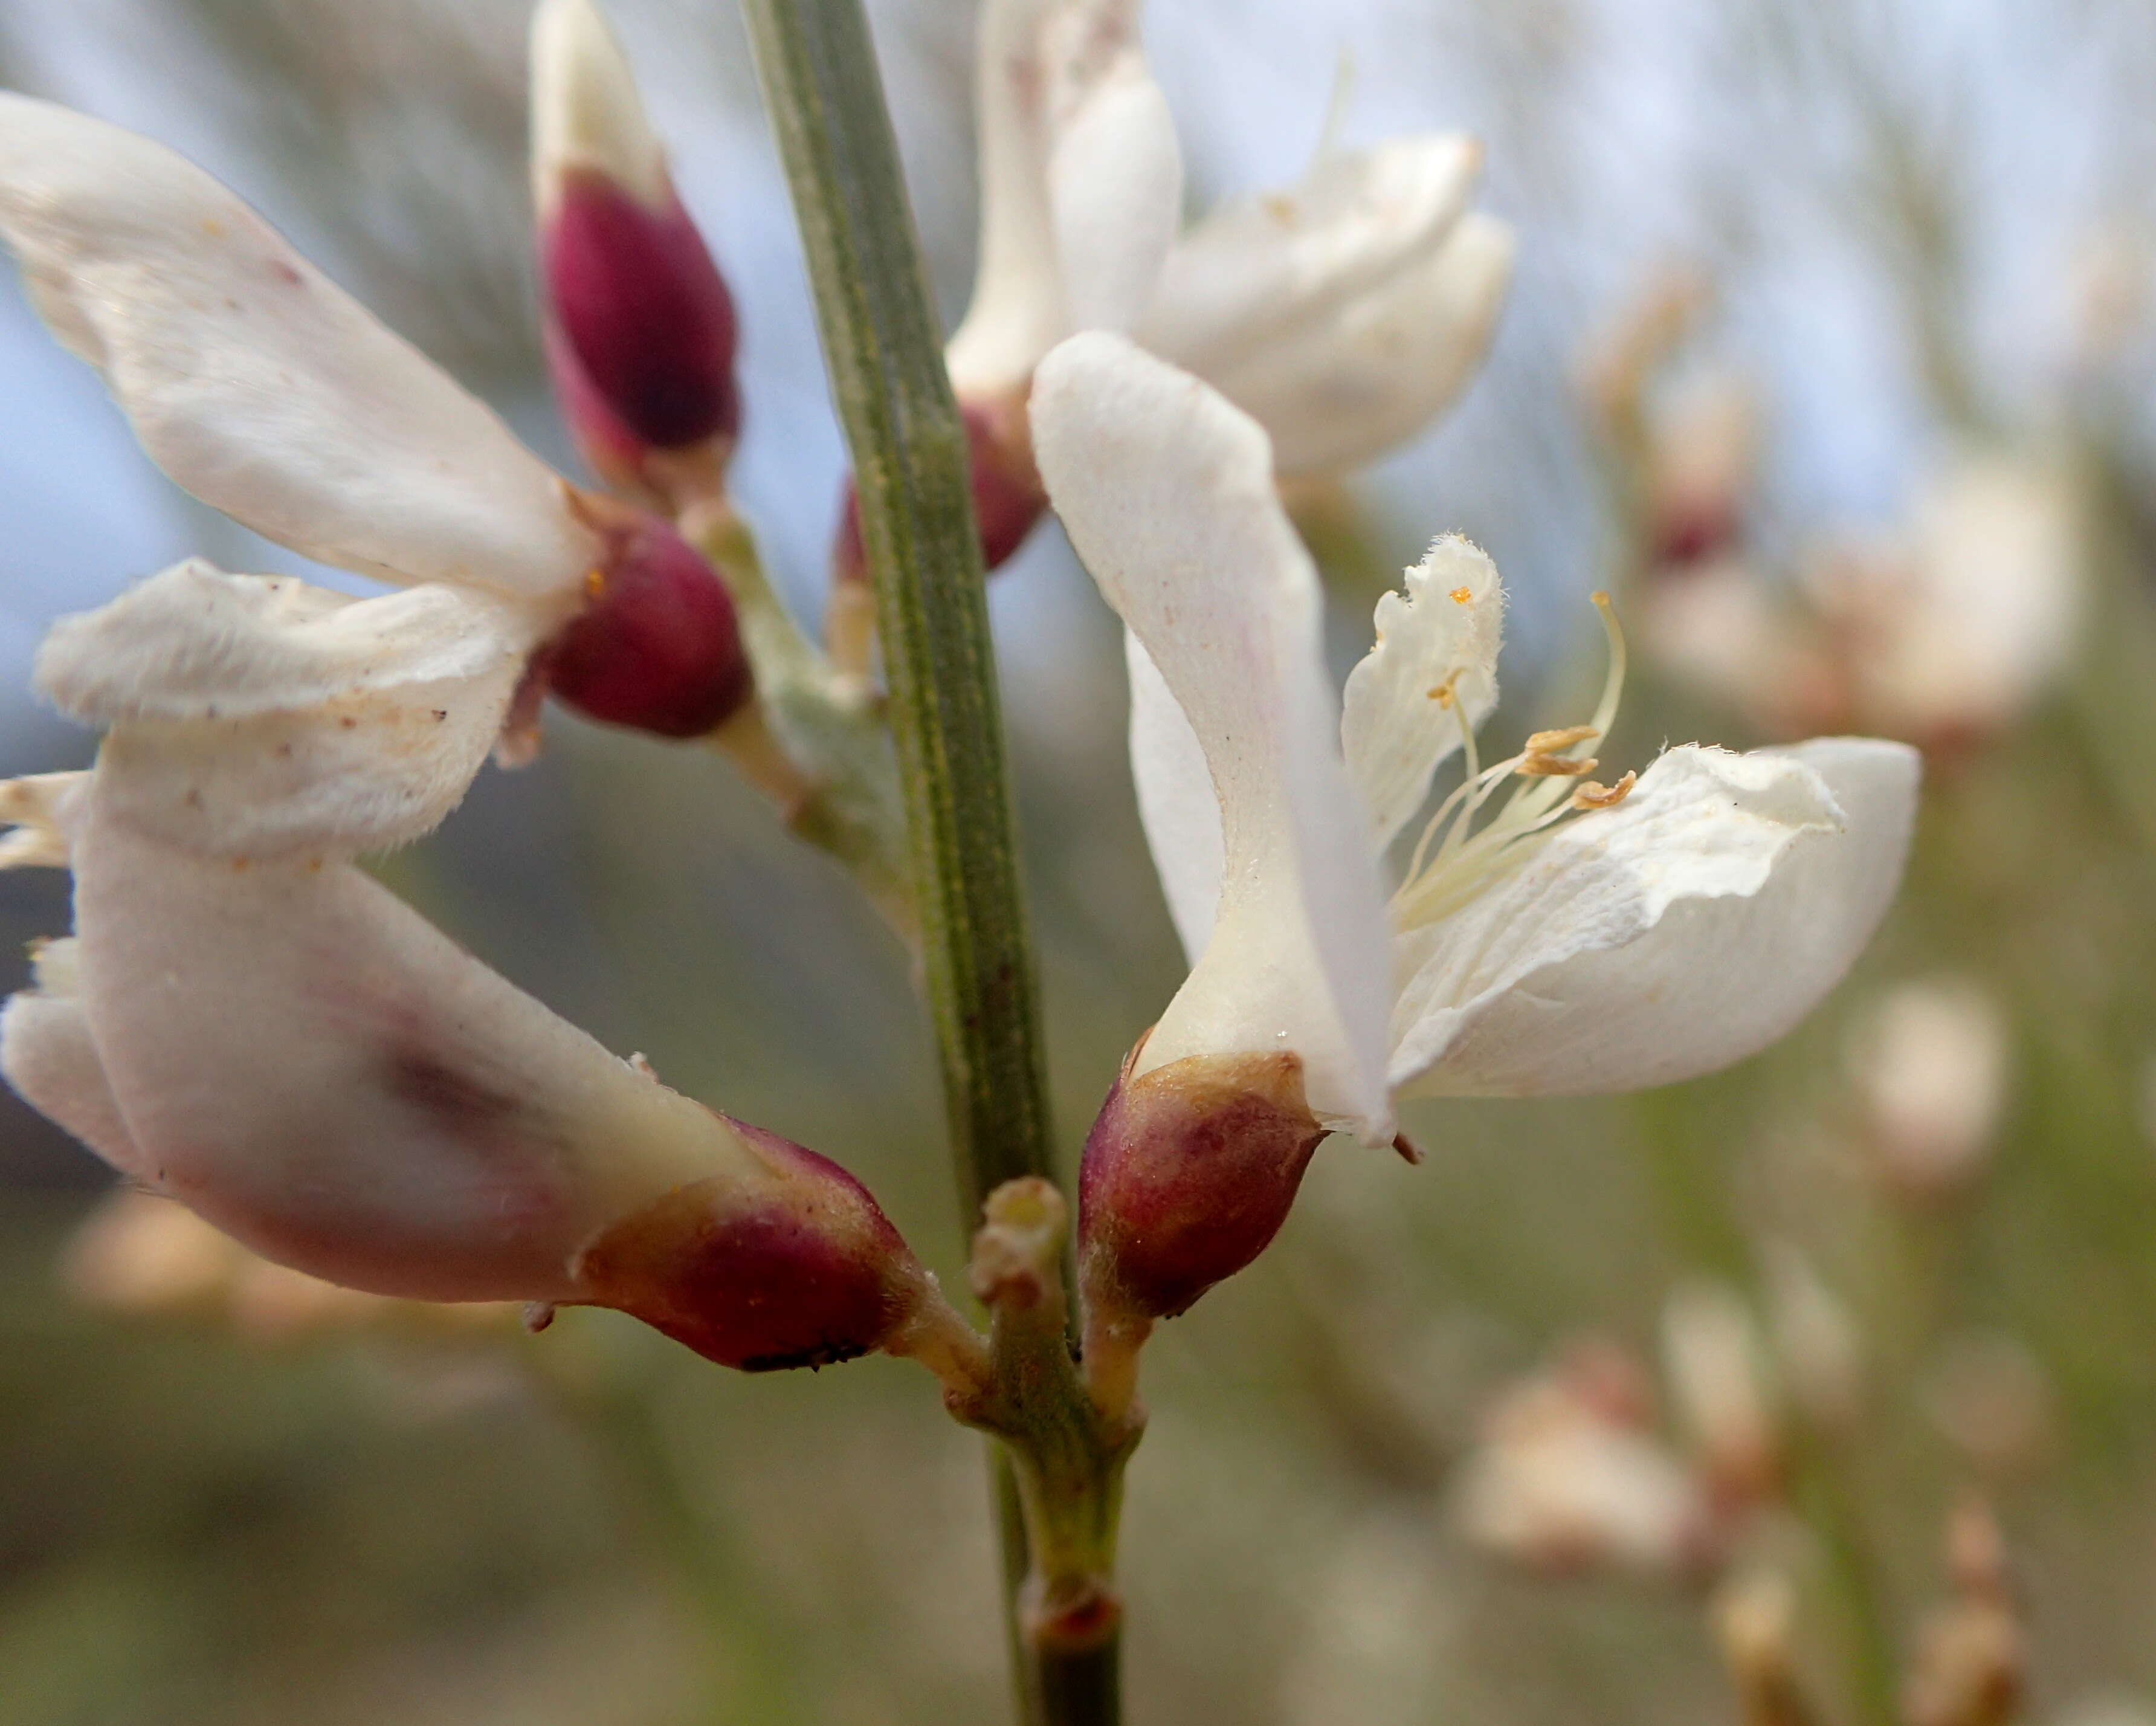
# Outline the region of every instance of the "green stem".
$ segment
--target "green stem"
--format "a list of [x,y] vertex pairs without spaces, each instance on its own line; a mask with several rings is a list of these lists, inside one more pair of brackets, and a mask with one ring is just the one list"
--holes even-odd
[[[1052,1174],[1053,1155],[1032,957],[1021,892],[966,437],[952,393],[868,27],[860,0],[743,0],[762,86],[796,208],[831,383],[854,465],[866,563],[874,585],[906,804],[925,989],[938,1040],[965,1226],[970,1230],[987,1194],[1009,1179]],[[1032,1671],[1020,1673],[1019,1699],[1028,1719],[1071,1723],[1106,1720],[1101,1685],[1085,1697]],[[1022,1573],[1007,1569],[1014,1610]]]

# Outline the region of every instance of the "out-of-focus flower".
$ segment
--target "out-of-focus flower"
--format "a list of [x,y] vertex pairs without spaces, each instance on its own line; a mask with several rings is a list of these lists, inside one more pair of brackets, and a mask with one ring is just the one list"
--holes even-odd
[[1846,1429],[1859,1413],[1864,1394],[1864,1346],[1855,1318],[1801,1252],[1786,1241],[1771,1242],[1763,1261],[1774,1348],[1780,1380],[1798,1408],[1815,1428],[1831,1432]]
[[[1643,1374],[1618,1370],[1630,1360],[1605,1348],[1581,1352],[1514,1385],[1493,1405],[1457,1482],[1455,1505],[1464,1531],[1478,1546],[1511,1562],[1544,1571],[1617,1569],[1665,1580],[1694,1574],[1713,1561],[1718,1544],[1713,1509],[1692,1472],[1650,1431]],[[1612,1381],[1640,1384],[1640,1396],[1608,1395]]]
[[1695,1282],[1674,1290],[1664,1307],[1662,1335],[1665,1366],[1678,1416],[1717,1504],[1732,1508],[1755,1503],[1770,1496],[1779,1482],[1781,1464],[1777,1415],[1772,1405],[1765,1350],[1750,1311],[1737,1292],[1720,1283]]
[[[1617,711],[1622,655],[1589,723],[1532,736],[1520,753],[1485,768],[1474,732],[1494,706],[1503,594],[1488,558],[1460,539],[1441,540],[1377,609],[1378,640],[1337,704],[1322,663],[1317,576],[1280,508],[1263,429],[1208,387],[1117,337],[1093,333],[1067,342],[1041,367],[1032,407],[1043,474],[1080,555],[1129,631],[1133,766],[1148,837],[1193,972],[1129,1063],[1087,1146],[1081,1241],[1152,1287],[1141,1303],[1202,1292],[1176,1270],[1209,1227],[1222,1230],[1221,1276],[1248,1260],[1279,1225],[1317,1139],[1332,1129],[1393,1143],[1395,1096],[1584,1094],[1644,1087],[1724,1066],[1773,1041],[1830,988],[1866,941],[1899,881],[1918,773],[1913,751],[1866,739],[1820,739],[1786,753],[1745,755],[1683,746],[1607,788],[1584,778]],[[1436,767],[1463,752],[1465,782],[1430,817],[1403,884],[1387,896],[1384,855],[1425,800]],[[1507,780],[1514,794],[1483,819]]]
[[[973,443],[975,496],[990,567],[1015,548],[1044,507],[1023,404],[1034,369],[1059,340],[1083,329],[1123,332],[1211,383],[1266,427],[1281,476],[1330,474],[1358,466],[1422,430],[1460,394],[1486,351],[1509,284],[1515,244],[1507,225],[1467,207],[1481,157],[1475,141],[1453,132],[1399,136],[1365,152],[1325,153],[1296,186],[1232,199],[1181,233],[1183,167],[1172,116],[1139,45],[1137,0],[988,0],[980,21],[977,95],[981,194],[979,261],[969,308],[947,348],[950,371]],[[836,560],[842,573],[859,573],[859,540],[848,525]]]
[[776,1367],[908,1345],[907,1326],[949,1317],[940,1296],[865,1191],[836,1166],[774,1135],[714,1113],[610,1054],[444,937],[350,860],[421,835],[456,804],[496,736],[525,669],[495,625],[501,600],[439,584],[367,601],[187,563],[54,629],[38,658],[38,687],[66,713],[109,727],[95,768],[0,786],[0,814],[38,833],[13,860],[68,863],[74,877],[74,933],[38,950],[33,984],[0,1014],[0,1069],[16,1090],[142,1188],[177,1199],[262,1256],[328,1282],[377,1294],[439,1301],[511,1300],[616,1306],[726,1364]]
[[547,356],[569,425],[593,467],[619,486],[666,498],[694,482],[715,483],[738,429],[740,408],[734,371],[737,327],[732,299],[702,239],[680,203],[622,49],[593,0],[543,0],[531,25],[532,175],[542,275],[549,301]]
[[1888,1182],[1910,1196],[1931,1199],[1960,1189],[1976,1174],[1991,1149],[2007,1094],[2010,1049],[2005,1015],[1992,994],[1970,979],[1933,978],[1898,984],[1859,1019],[1850,1035],[1847,1059],[1861,1100],[1866,1133]]
[[1797,1681],[1793,1634],[1796,1601],[1794,1590],[1780,1571],[1760,1569],[1732,1576],[1717,1590],[1710,1605],[1710,1621],[1739,1698],[1743,1726],[1809,1726],[1812,1718]]
[[1938,1430],[1969,1462],[1993,1478],[2011,1478],[2035,1468],[2051,1451],[2058,1431],[2056,1395],[2044,1366],[2024,1344],[2003,1333],[1970,1332],[1949,1339],[1924,1374],[1920,1387],[1921,1403]]
[[2005,1573],[2003,1539],[1988,1508],[1975,1502],[1958,1506],[1948,1521],[1948,1549],[1953,1595],[1947,1604],[1933,1610],[1922,1624],[1903,1697],[1903,1714],[1912,1726],[2005,1726],[2019,1714],[2027,1663],[2025,1638]]
[[751,682],[730,599],[708,567],[660,519],[576,492],[518,444],[497,417],[316,271],[244,203],[177,154],[137,136],[41,101],[0,93],[0,233],[17,252],[33,299],[57,336],[100,371],[151,456],[178,483],[240,522],[307,556],[415,590],[402,610],[372,614],[369,626],[397,631],[395,654],[492,662],[531,676],[527,701],[547,688],[598,718],[679,737],[711,731],[749,698]]
[[1810,594],[1851,665],[1853,712],[1866,724],[1933,747],[1960,744],[1995,732],[2032,704],[2067,667],[2079,642],[2088,588],[2087,529],[2075,477],[2059,460],[2030,452],[1974,449],[1953,455],[1919,491],[1901,541],[1869,552],[1816,558],[1806,576]]
[[273,1340],[321,1331],[394,1325],[475,1334],[516,1324],[521,1309],[514,1304],[495,1302],[444,1303],[394,1300],[328,1283],[260,1258],[179,1203],[137,1189],[122,1187],[95,1208],[67,1243],[61,1269],[66,1288],[85,1305],[131,1317],[208,1315],[223,1318],[243,1334]]

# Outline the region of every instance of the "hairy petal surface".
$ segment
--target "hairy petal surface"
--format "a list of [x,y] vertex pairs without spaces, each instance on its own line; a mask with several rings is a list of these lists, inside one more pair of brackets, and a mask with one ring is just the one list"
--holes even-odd
[[1905,745],[1835,737],[1745,756],[1691,745],[1670,750],[1648,769],[1625,803],[1562,826],[1517,869],[1450,918],[1400,935],[1404,985],[1394,1020],[1394,1080],[1404,1094],[1587,1094],[1642,1088],[1711,1071],[1753,1054],[1789,1030],[1844,974],[1871,935],[1899,883],[1913,816],[1920,758]]
[[[1291,1052],[1303,1058],[1310,1107],[1321,1121],[1383,1143],[1394,1136],[1383,1071],[1389,941],[1368,828],[1337,752],[1334,703],[1322,660],[1317,577],[1276,498],[1263,431],[1205,385],[1116,337],[1093,333],[1063,343],[1040,367],[1031,408],[1042,475],[1075,546],[1106,598],[1142,645],[1203,751],[1218,801],[1224,869],[1217,918],[1202,957],[1147,1041],[1132,1076],[1188,1056]],[[1163,868],[1169,880],[1196,879],[1209,863],[1194,851]]]
[[351,855],[405,842],[433,828],[460,799],[499,736],[540,627],[533,610],[437,585],[362,601],[287,578],[232,576],[194,560],[162,572],[99,610],[61,619],[38,653],[38,689],[70,716],[115,728],[100,756],[98,794],[105,805],[169,843],[205,855],[260,860],[296,854]]
[[1341,736],[1348,773],[1369,814],[1377,846],[1381,852],[1424,801],[1435,768],[1462,746],[1462,723],[1477,730],[1496,705],[1505,597],[1496,569],[1486,553],[1462,537],[1450,535],[1434,542],[1419,563],[1405,572],[1404,591],[1383,593],[1374,609],[1375,645],[1349,675],[1344,693]]
[[182,487],[267,537],[312,557],[397,583],[446,581],[520,593],[573,593],[593,556],[593,541],[563,508],[558,478],[519,444],[495,414],[326,279],[235,195],[173,152],[141,136],[48,103],[0,92],[0,234],[16,251],[38,308],[64,343],[100,370],[150,455]]

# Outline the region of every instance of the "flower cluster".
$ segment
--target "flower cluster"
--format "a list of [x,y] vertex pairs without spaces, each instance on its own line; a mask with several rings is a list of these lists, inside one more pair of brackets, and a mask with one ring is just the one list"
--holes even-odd
[[[528,755],[545,696],[668,738],[748,732],[765,763],[815,728],[783,705],[829,669],[713,545],[739,547],[724,479],[741,421],[732,299],[674,187],[619,47],[588,0],[544,0],[533,29],[534,163],[548,360],[570,427],[610,491],[588,492],[548,470],[484,407],[336,288],[231,193],[160,146],[41,102],[0,95],[0,225],[54,332],[100,372],[155,460],[198,496],[286,547],[403,589],[366,599],[187,562],[54,629],[37,662],[39,691],[105,737],[95,768],[0,788],[8,863],[70,868],[75,918],[0,1019],[0,1066],[17,1089],[143,1189],[174,1198],[267,1260],[382,1297],[614,1306],[732,1365],[812,1364],[884,1347],[945,1366],[980,1348],[860,1184],[811,1151],[697,1104],[601,1047],[445,939],[358,866],[434,828],[492,754]],[[1376,642],[1337,695],[1322,661],[1318,578],[1281,504],[1281,478],[1352,466],[1419,429],[1457,394],[1486,346],[1510,269],[1510,234],[1467,208],[1478,152],[1453,134],[1323,156],[1296,188],[1230,203],[1181,233],[1178,147],[1126,0],[992,0],[982,32],[980,280],[948,352],[993,557],[1050,504],[1127,634],[1133,773],[1190,977],[1128,1059],[1086,1145],[1079,1230],[1088,1362],[1104,1456],[1127,1452],[1128,1367],[1147,1329],[1250,1261],[1278,1230],[1318,1143],[1334,1132],[1415,1155],[1396,1117],[1407,1097],[1600,1092],[1669,1082],[1748,1056],[1809,1011],[1864,946],[1898,881],[1917,777],[1909,748],[1845,737],[1748,756],[1685,744],[1630,772],[1607,767],[1625,653],[1606,601],[1612,668],[1596,709],[1486,763],[1478,732],[1496,706],[1505,593],[1487,556],[1443,537],[1376,609]],[[1052,1193],[1030,1199],[1033,1280],[1053,1280]],[[873,701],[829,700],[820,736],[874,722]],[[1067,1371],[1060,1322],[1034,1339]]]

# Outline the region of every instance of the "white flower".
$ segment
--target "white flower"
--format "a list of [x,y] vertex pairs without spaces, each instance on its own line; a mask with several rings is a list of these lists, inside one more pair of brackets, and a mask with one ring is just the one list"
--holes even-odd
[[[454,614],[456,639],[483,629],[494,646],[523,660],[545,645],[550,686],[599,717],[680,736],[711,729],[745,699],[748,686],[730,602],[713,576],[664,524],[577,493],[515,439],[497,416],[306,262],[244,203],[176,153],[134,134],[44,102],[0,92],[0,234],[17,253],[30,295],[59,338],[99,371],[152,459],[178,483],[239,522],[305,555],[386,583],[442,588],[378,628],[426,629]],[[470,597],[461,609],[442,588]]]
[[495,614],[513,604],[435,585],[367,601],[188,562],[163,573],[98,612],[61,620],[38,655],[38,688],[69,715],[110,727],[95,768],[0,787],[0,814],[33,835],[8,860],[68,864],[74,877],[74,933],[38,951],[33,983],[0,1013],[0,1071],[19,1092],[141,1187],[170,1195],[275,1263],[368,1292],[425,1299],[598,1302],[634,1312],[716,1359],[744,1365],[836,1358],[877,1344],[932,1295],[916,1265],[858,1184],[799,1147],[717,1115],[608,1051],[449,942],[351,861],[424,833],[454,804],[493,741],[524,671]]
[[1998,1000],[1974,979],[1948,976],[1903,982],[1887,992],[1851,1030],[1847,1061],[1883,1171],[1897,1187],[1913,1196],[1938,1196],[1963,1186],[1977,1172],[1992,1147],[2008,1098],[2012,1060],[2010,1029]]
[[1457,133],[1404,136],[1364,152],[1324,156],[1297,187],[1231,201],[1178,235],[1183,175],[1171,116],[1142,56],[1135,0],[988,0],[981,23],[978,101],[982,193],[980,259],[973,302],[948,352],[961,398],[982,401],[1021,390],[1039,360],[1064,336],[1085,328],[1131,333],[1147,347],[1206,378],[1266,425],[1282,474],[1331,471],[1356,465],[1422,429],[1459,393],[1485,352],[1509,280],[1513,242],[1505,224],[1466,210],[1480,150]]
[[[1684,745],[1607,789],[1580,780],[1614,714],[1622,658],[1589,725],[1532,737],[1526,753],[1485,769],[1474,756],[1473,727],[1494,704],[1502,598],[1494,567],[1465,541],[1442,540],[1377,610],[1378,643],[1349,678],[1342,714],[1322,665],[1318,579],[1276,501],[1263,430],[1209,388],[1110,335],[1069,341],[1041,365],[1031,404],[1042,474],[1078,552],[1129,630],[1133,763],[1146,827],[1193,972],[1132,1061],[1133,1079],[1187,1056],[1291,1053],[1300,1057],[1308,1106],[1321,1123],[1381,1145],[1394,1138],[1394,1097],[1428,1094],[1578,1094],[1660,1085],[1741,1060],[1783,1034],[1834,984],[1868,939],[1899,881],[1918,778],[1915,753],[1892,742],[1834,738],[1748,756]],[[1389,894],[1383,861],[1447,756],[1466,750],[1466,781],[1427,826],[1404,881]]]

